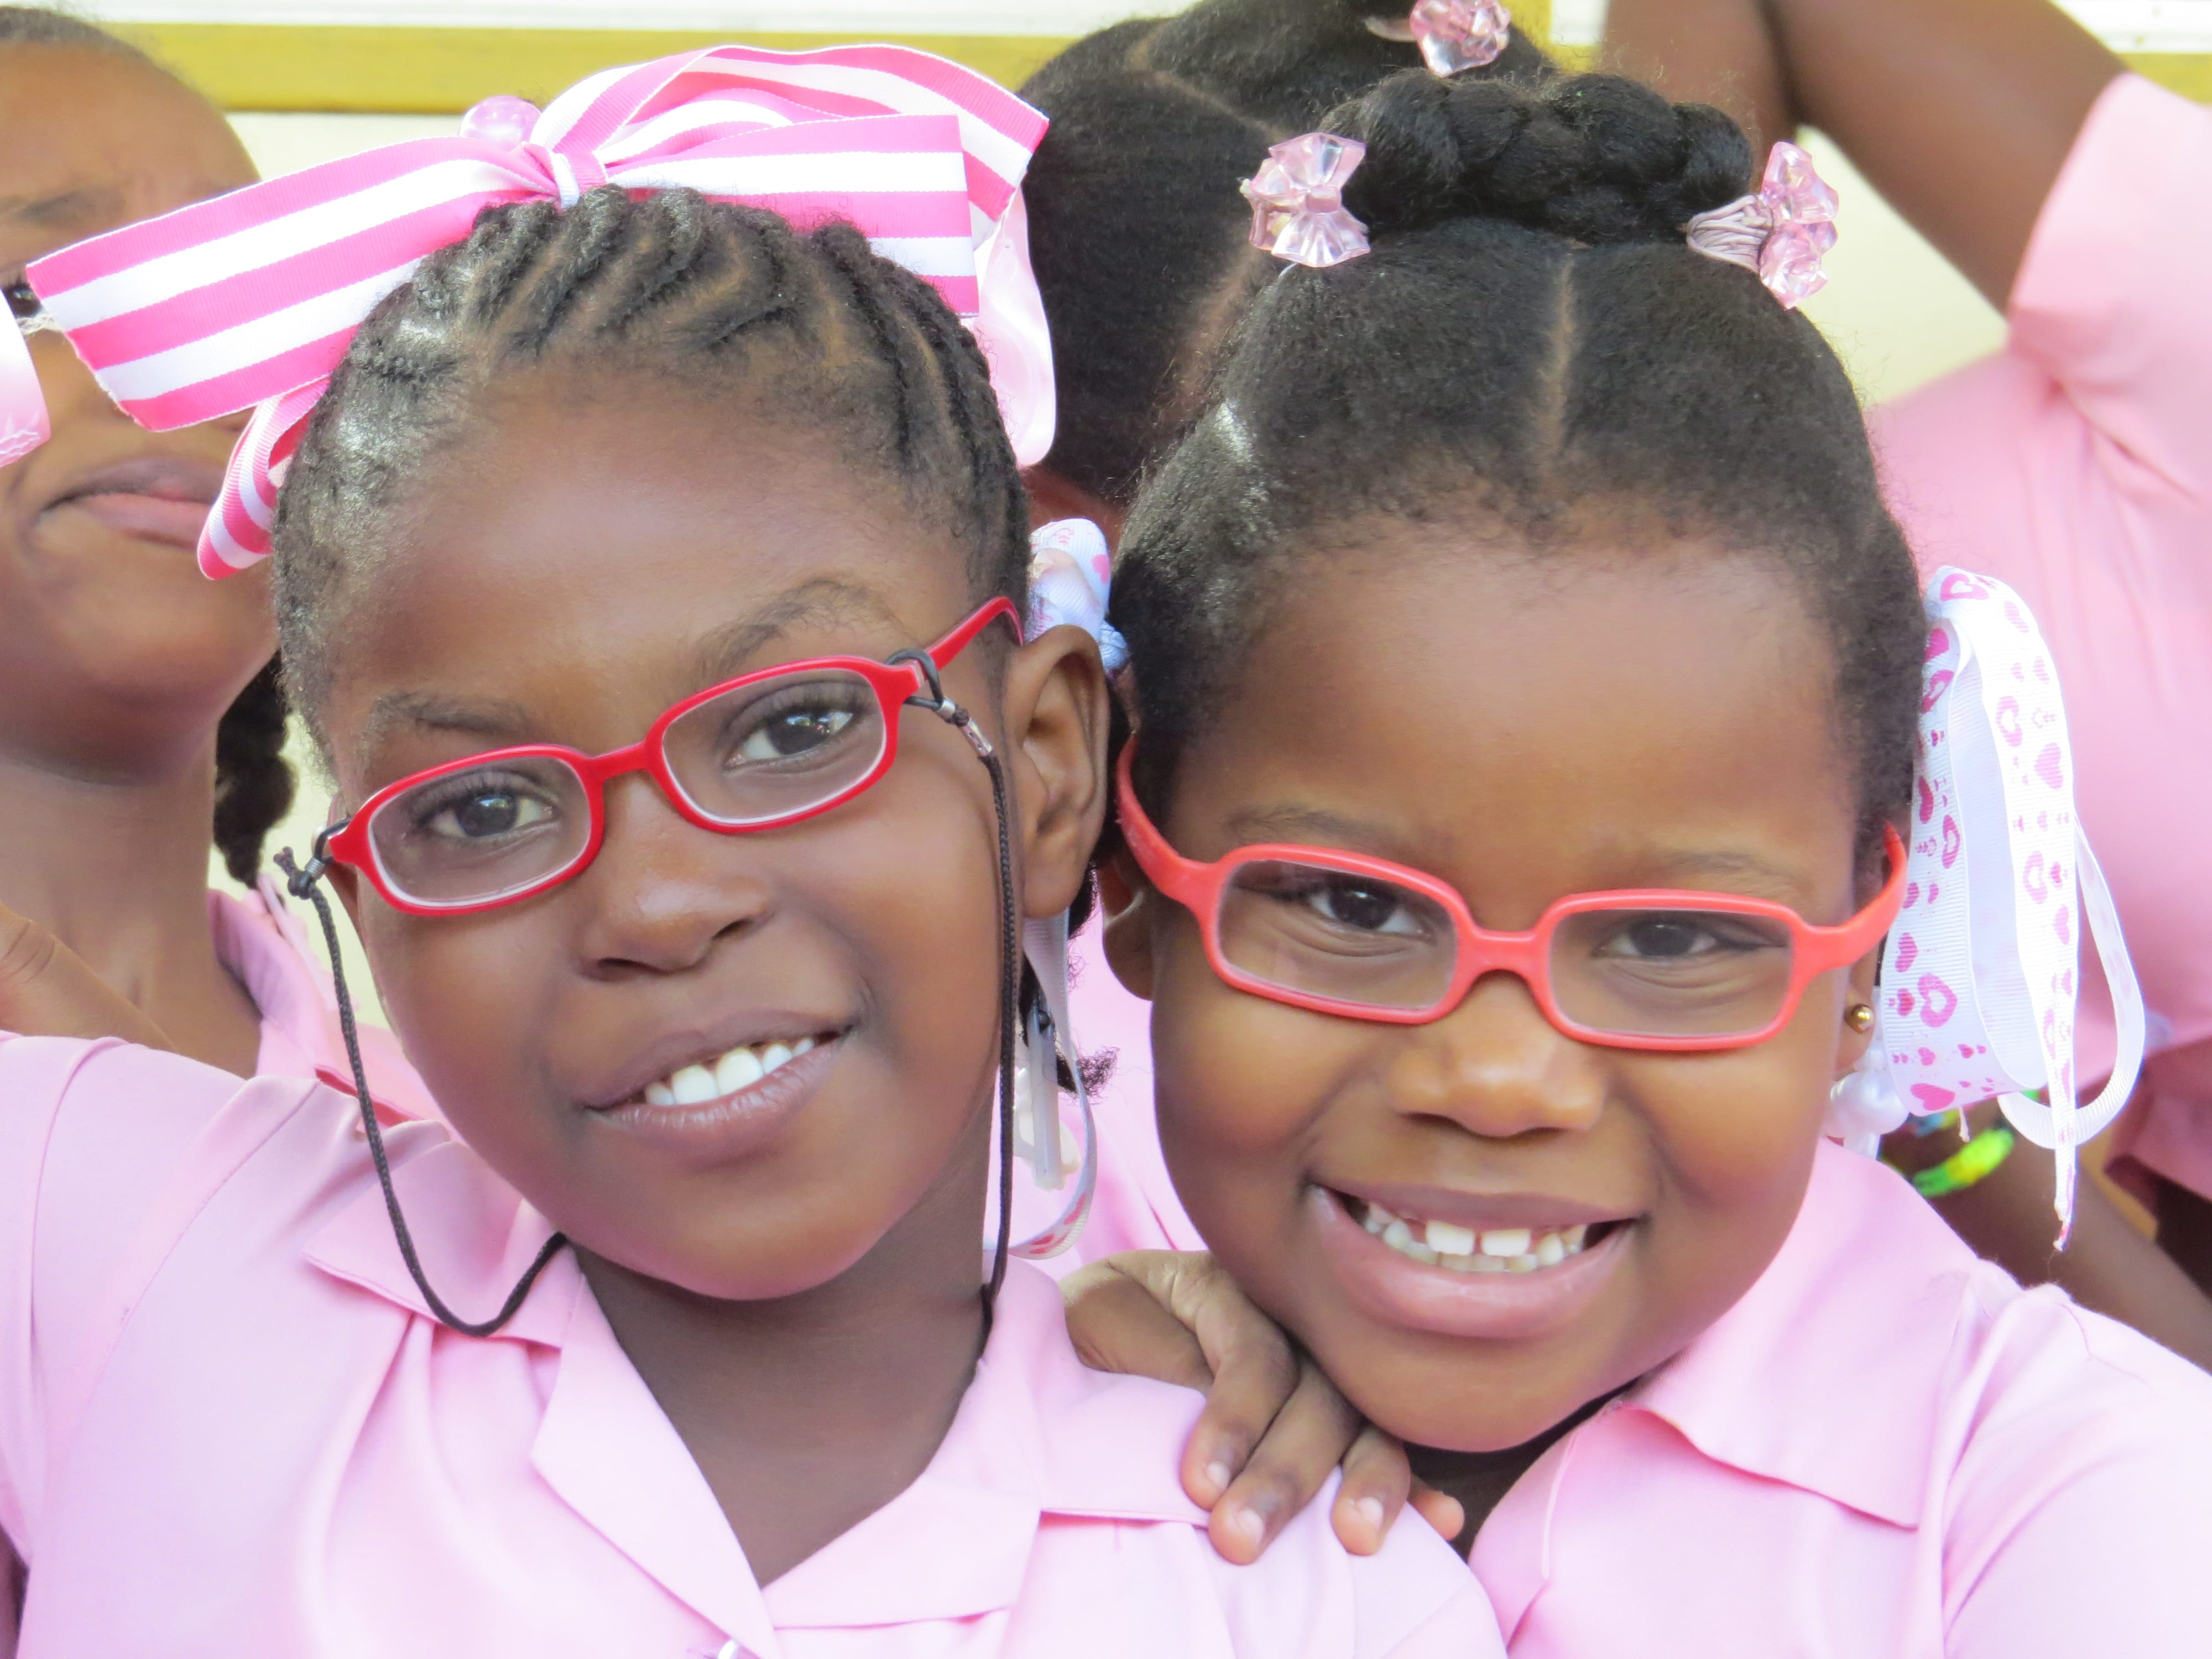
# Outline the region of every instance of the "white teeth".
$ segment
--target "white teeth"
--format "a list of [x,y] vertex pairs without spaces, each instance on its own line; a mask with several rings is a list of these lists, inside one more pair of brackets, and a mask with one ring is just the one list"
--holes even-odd
[[728,1052],[716,1063],[715,1074],[720,1094],[733,1093],[758,1081],[764,1073],[763,1063],[749,1048],[739,1048]]
[[714,1073],[702,1066],[692,1065],[677,1071],[668,1080],[674,1103],[678,1105],[699,1104],[713,1099],[721,1092]]
[[642,1093],[646,1103],[657,1107],[696,1105],[738,1092],[757,1083],[765,1076],[820,1045],[811,1035],[787,1044],[781,1041],[732,1048],[711,1063],[684,1066],[668,1077],[647,1085]]
[[1429,1247],[1442,1255],[1468,1255],[1474,1252],[1477,1238],[1473,1230],[1455,1224],[1431,1219],[1425,1226],[1425,1242]]
[[1585,1249],[1590,1228],[1582,1224],[1559,1229],[1495,1229],[1482,1232],[1460,1224],[1437,1220],[1413,1221],[1396,1216],[1380,1205],[1369,1200],[1360,1221],[1364,1230],[1395,1251],[1417,1261],[1463,1273],[1526,1273],[1558,1265]]

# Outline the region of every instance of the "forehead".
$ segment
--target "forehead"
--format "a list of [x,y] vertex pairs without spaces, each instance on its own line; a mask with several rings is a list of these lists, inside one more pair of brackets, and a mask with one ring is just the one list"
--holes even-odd
[[1786,576],[1765,562],[1697,545],[1525,554],[1437,527],[1399,526],[1383,544],[1294,565],[1234,684],[1198,728],[1194,764],[1178,768],[1177,810],[1192,787],[1212,796],[1309,807],[1375,825],[1378,853],[1463,877],[1467,867],[1539,869],[1555,890],[1641,884],[1638,848],[1727,844],[1741,849],[1761,836],[1849,848],[1856,811],[1838,738],[1832,653]]
[[251,163],[230,128],[204,100],[152,67],[117,52],[76,46],[0,46],[0,262],[27,258],[66,243],[240,186],[255,177]]
[[589,747],[633,742],[664,705],[727,672],[787,655],[775,641],[869,654],[932,639],[968,609],[967,550],[906,509],[898,489],[845,467],[829,444],[770,422],[647,392],[603,388],[574,399],[549,380],[502,398],[412,490],[361,567],[343,579],[342,615],[322,629],[331,659],[331,736],[343,763],[347,716],[395,693],[499,700],[532,711],[546,736]]

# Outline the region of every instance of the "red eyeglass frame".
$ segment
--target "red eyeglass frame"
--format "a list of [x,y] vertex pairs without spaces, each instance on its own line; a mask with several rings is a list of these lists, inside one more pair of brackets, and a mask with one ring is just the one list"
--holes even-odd
[[[994,597],[921,653],[901,653],[886,661],[844,655],[804,659],[747,673],[690,696],[661,714],[640,742],[595,757],[564,745],[528,744],[489,750],[404,777],[380,789],[317,839],[316,859],[358,869],[395,909],[418,915],[458,915],[516,903],[572,878],[593,862],[605,834],[605,786],[612,779],[637,770],[649,773],[675,811],[696,827],[719,834],[737,835],[785,827],[831,811],[873,787],[894,765],[899,744],[898,708],[912,702],[935,709],[943,701],[936,677],[994,621],[1006,620],[1019,642],[1023,634],[1020,615],[1009,599]],[[732,824],[708,817],[692,802],[668,766],[664,739],[670,727],[692,709],[747,685],[812,670],[847,672],[866,680],[878,698],[886,728],[882,755],[865,775],[821,803],[774,817]],[[448,904],[428,903],[409,896],[386,880],[369,830],[377,812],[393,799],[436,780],[501,761],[554,758],[567,763],[582,781],[591,817],[587,839],[574,860],[542,878],[495,896]]]
[[[1781,1031],[1794,1015],[1806,988],[1821,974],[1852,964],[1878,947],[1902,906],[1906,851],[1893,826],[1886,826],[1885,847],[1891,870],[1881,893],[1849,921],[1832,927],[1808,923],[1784,904],[1737,895],[1686,890],[1633,890],[1571,895],[1553,902],[1528,932],[1496,932],[1478,926],[1458,890],[1425,872],[1359,854],[1297,844],[1267,843],[1243,847],[1209,864],[1187,859],[1174,849],[1139,805],[1131,777],[1134,743],[1125,744],[1115,768],[1119,823],[1125,842],[1152,885],[1197,918],[1210,963],[1218,978],[1240,990],[1302,1009],[1376,1022],[1407,1025],[1432,1023],[1455,1010],[1480,977],[1502,970],[1520,977],[1553,1028],[1578,1041],[1607,1048],[1668,1052],[1720,1050],[1753,1046]],[[1788,927],[1792,940],[1791,979],[1779,1011],[1767,1025],[1753,1032],[1721,1036],[1635,1036],[1588,1027],[1567,1016],[1553,998],[1550,980],[1552,937],[1564,920],[1589,911],[1620,908],[1698,910],[1747,916]],[[1221,895],[1237,867],[1267,860],[1290,861],[1388,882],[1426,896],[1452,919],[1458,938],[1452,981],[1435,1003],[1420,1009],[1400,1009],[1350,1002],[1275,985],[1237,968],[1222,952],[1219,937]]]

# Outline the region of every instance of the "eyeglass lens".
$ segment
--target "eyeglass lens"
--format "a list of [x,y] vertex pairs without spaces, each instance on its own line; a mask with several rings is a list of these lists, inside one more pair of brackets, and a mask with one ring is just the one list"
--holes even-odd
[[[1732,1037],[1764,1030],[1781,1011],[1792,978],[1792,939],[1788,927],[1767,918],[1721,911],[1626,908],[1577,913],[1564,918],[1552,936],[1548,963],[1553,998],[1565,1018],[1589,1030],[1623,1036]],[[1238,865],[1224,887],[1217,921],[1220,950],[1229,963],[1261,981],[1298,993],[1378,1009],[1419,1011],[1434,1007],[1449,992],[1457,964],[1458,936],[1450,914],[1428,896],[1380,878],[1291,861],[1255,860]]]
[[[693,811],[719,827],[734,830],[765,826],[804,814],[836,799],[866,780],[884,754],[888,727],[872,684],[857,672],[817,670],[749,683],[698,705],[670,724],[662,741],[669,771]],[[429,780],[383,804],[370,822],[369,836],[380,872],[392,889],[418,902],[443,906],[481,902],[519,892],[566,872],[582,857],[592,839],[590,791],[572,764],[556,757],[498,759]]]

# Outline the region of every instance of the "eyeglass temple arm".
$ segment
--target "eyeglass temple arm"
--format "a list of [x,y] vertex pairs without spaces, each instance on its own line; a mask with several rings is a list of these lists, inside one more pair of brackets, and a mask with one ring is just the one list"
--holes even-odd
[[934,666],[941,670],[979,636],[990,623],[1003,617],[1012,629],[1017,643],[1024,641],[1024,630],[1019,613],[1010,599],[1001,596],[988,603],[931,646],[926,653]]
[[1807,929],[1827,946],[1824,956],[1832,956],[1820,970],[1851,964],[1869,951],[1879,947],[1901,911],[1908,862],[1907,851],[1894,826],[1885,826],[1885,850],[1891,869],[1881,891],[1853,919],[1831,928],[1808,925]]

